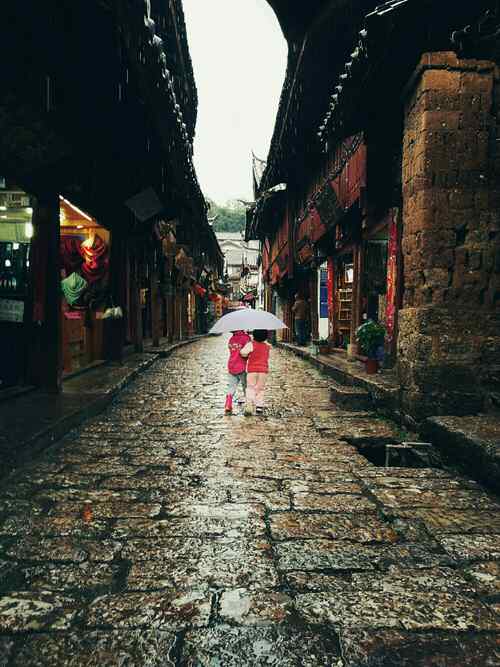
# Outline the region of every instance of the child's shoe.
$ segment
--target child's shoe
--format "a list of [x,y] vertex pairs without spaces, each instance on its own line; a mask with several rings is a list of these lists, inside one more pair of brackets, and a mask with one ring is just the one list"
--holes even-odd
[[244,416],[253,416],[253,406],[251,403],[247,402],[245,405],[244,412]]
[[226,397],[225,407],[224,410],[226,415],[231,415],[232,413],[232,396],[233,395],[229,394]]
[[264,407],[260,406],[257,406],[256,409],[256,414],[259,415],[265,414],[264,413]]

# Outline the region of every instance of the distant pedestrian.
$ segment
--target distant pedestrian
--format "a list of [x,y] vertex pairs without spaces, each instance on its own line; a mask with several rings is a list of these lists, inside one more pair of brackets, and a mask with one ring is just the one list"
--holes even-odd
[[295,296],[295,301],[291,311],[294,315],[295,332],[297,344],[303,347],[306,343],[306,325],[307,323],[309,306],[304,297],[297,293]]
[[233,399],[236,393],[239,383],[245,396],[246,392],[247,383],[246,360],[239,354],[242,350],[251,339],[249,335],[244,331],[233,331],[228,344],[229,349],[228,370],[229,375],[228,382],[228,386],[225,405],[225,414],[232,414],[233,404]]
[[264,407],[264,394],[267,378],[269,371],[269,358],[271,346],[267,342],[268,332],[264,330],[253,330],[253,340],[247,343],[240,353],[242,357],[247,357],[247,386],[246,393],[245,416],[250,416],[254,414],[254,410],[258,414],[262,414]]

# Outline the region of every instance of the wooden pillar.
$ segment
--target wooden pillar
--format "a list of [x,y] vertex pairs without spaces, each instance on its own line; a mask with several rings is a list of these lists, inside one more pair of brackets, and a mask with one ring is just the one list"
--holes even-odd
[[176,285],[174,288],[174,294],[172,298],[172,303],[173,323],[172,321],[173,338],[174,342],[178,341],[179,339],[180,326],[179,321],[179,310],[178,306],[179,296],[178,288]]
[[34,234],[31,247],[33,300],[33,322],[34,332],[31,349],[30,376],[33,382],[48,392],[56,393],[61,391],[63,362],[62,347],[62,324],[61,301],[59,197],[54,192],[37,198],[33,214]]
[[310,311],[311,333],[311,339],[318,339],[319,335],[318,310],[318,272],[316,268],[313,268],[309,280],[309,297]]
[[174,300],[173,287],[170,283],[168,295],[166,301],[167,334],[168,342],[172,343],[174,339],[175,313],[174,304]]
[[159,277],[158,264],[155,249],[153,248],[150,254],[150,286],[151,319],[152,339],[152,344],[154,347],[158,347],[160,343],[161,330],[160,313],[160,308]]
[[127,306],[129,299],[127,292],[127,288],[128,280],[127,276],[128,268],[128,261],[126,243],[124,238],[118,230],[112,232],[110,247],[110,288],[113,304],[122,308],[124,316],[121,320],[108,320],[105,324],[103,331],[104,341],[105,359],[113,361],[122,361],[125,338],[125,332],[126,318],[130,316]]
[[139,264],[137,258],[134,257],[132,269],[133,269],[131,279],[131,309],[133,340],[134,347],[136,352],[144,352],[143,336],[142,308],[140,298],[140,287]]

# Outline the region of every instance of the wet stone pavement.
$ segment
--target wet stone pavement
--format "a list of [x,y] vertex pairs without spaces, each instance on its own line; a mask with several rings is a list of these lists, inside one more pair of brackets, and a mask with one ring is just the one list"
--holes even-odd
[[500,502],[470,480],[437,469],[378,468],[360,454],[354,444],[399,437],[397,428],[373,415],[337,409],[329,400],[329,381],[308,364],[284,351],[273,350],[266,417],[223,416],[225,387],[225,340],[205,339],[158,362],[127,388],[107,411],[65,438],[58,448],[22,470],[0,490],[0,667],[41,665],[60,666],[299,666],[310,667],[405,666],[476,667],[500,665]]

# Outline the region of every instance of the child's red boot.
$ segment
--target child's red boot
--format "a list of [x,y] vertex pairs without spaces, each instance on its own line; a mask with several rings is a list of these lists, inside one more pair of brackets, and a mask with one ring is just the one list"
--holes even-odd
[[233,395],[229,394],[226,397],[225,407],[224,410],[226,415],[228,415],[232,414],[232,396]]

